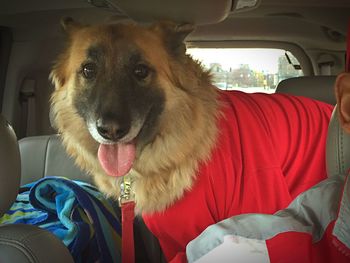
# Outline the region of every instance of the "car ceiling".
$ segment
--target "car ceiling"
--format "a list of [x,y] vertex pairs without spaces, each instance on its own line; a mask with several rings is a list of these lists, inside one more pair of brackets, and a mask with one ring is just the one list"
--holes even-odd
[[338,51],[345,51],[345,37],[350,16],[350,0],[261,0],[257,8],[247,11],[233,11],[235,3],[230,0],[193,0],[189,1],[153,0],[142,1],[130,0],[107,0],[114,6],[119,8],[110,9],[93,7],[90,2],[103,4],[104,0],[35,0],[27,1],[17,0],[7,1],[1,0],[0,25],[12,27],[19,32],[25,31],[29,28],[37,27],[39,33],[42,28],[51,28],[44,32],[50,34],[57,32],[53,28],[58,27],[58,21],[65,16],[71,16],[85,23],[93,23],[122,18],[127,14],[135,20],[146,22],[162,17],[180,20],[191,20],[198,25],[197,30],[189,37],[188,41],[197,42],[230,41],[240,40],[279,41],[294,43],[306,49],[318,49]]

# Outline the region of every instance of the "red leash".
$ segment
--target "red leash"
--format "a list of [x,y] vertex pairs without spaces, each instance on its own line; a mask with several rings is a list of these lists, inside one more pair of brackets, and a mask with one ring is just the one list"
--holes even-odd
[[133,263],[135,262],[134,241],[133,224],[134,220],[134,216],[135,202],[131,201],[132,202],[127,202],[122,204],[121,208],[122,212],[122,263]]
[[133,224],[135,215],[134,213],[135,207],[135,203],[133,199],[133,194],[131,188],[131,181],[129,177],[124,176],[123,181],[120,186],[121,190],[121,194],[119,198],[119,203],[121,208],[122,216],[122,263],[134,263],[135,261],[134,239]]

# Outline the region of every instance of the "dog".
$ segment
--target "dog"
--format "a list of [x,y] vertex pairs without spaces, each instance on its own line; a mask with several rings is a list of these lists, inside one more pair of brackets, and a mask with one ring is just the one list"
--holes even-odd
[[210,71],[204,70],[200,63],[186,54],[184,39],[195,27],[190,24],[178,24],[164,20],[147,26],[130,23],[87,26],[66,18],[62,24],[67,37],[66,46],[55,62],[50,76],[55,88],[51,98],[51,107],[55,123],[68,154],[74,157],[78,166],[89,173],[100,190],[110,197],[118,198],[120,194],[120,184],[124,175],[131,176],[137,212],[142,215],[147,225],[159,239],[168,261],[185,251],[185,245],[209,225],[234,215],[248,212],[272,213],[287,206],[296,195],[327,177],[324,156],[327,127],[333,106],[307,99],[283,95],[246,94],[238,92],[227,93],[219,90],[212,84]]
[[[99,151],[120,151],[121,155],[126,152],[133,156],[121,162],[132,162],[133,170],[137,171],[135,181],[136,202],[139,210],[151,212],[162,210],[182,195],[184,190],[192,185],[193,173],[199,160],[207,159],[216,134],[215,117],[217,104],[215,90],[211,85],[208,71],[203,73],[198,63],[188,64],[191,68],[190,72],[184,72],[178,60],[186,62],[189,58],[183,54],[184,48],[183,39],[194,28],[190,25],[177,26],[168,22],[161,23],[148,29],[140,28],[135,25],[116,25],[100,26],[88,28],[69,19],[62,22],[70,40],[65,51],[58,59],[50,75],[56,88],[51,100],[55,119],[68,153],[76,158],[77,164],[92,175],[98,187],[107,195],[117,197],[120,193],[118,179],[108,176],[97,158],[100,144],[106,146]],[[171,180],[176,187],[169,191],[164,191]],[[125,165],[123,173],[131,168],[129,163]],[[196,112],[206,110],[207,114],[201,115]],[[201,87],[211,87],[200,93]],[[190,96],[197,92],[200,96]],[[174,99],[167,100],[168,96]]]

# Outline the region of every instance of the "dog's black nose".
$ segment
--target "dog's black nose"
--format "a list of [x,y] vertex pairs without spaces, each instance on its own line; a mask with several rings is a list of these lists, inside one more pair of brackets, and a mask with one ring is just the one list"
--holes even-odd
[[101,118],[96,121],[96,127],[99,134],[104,138],[108,140],[115,141],[116,141],[122,138],[128,133],[130,128],[129,125],[123,124],[113,120],[105,120]]

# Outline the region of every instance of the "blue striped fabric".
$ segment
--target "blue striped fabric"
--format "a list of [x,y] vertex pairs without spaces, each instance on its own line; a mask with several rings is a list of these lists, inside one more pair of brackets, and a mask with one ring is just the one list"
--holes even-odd
[[109,201],[102,194],[89,184],[77,181],[73,181],[60,177],[47,177],[35,182],[21,187],[20,192],[17,197],[16,201],[8,212],[4,216],[0,218],[0,224],[14,224],[18,223],[35,225],[45,229],[51,232],[59,238],[67,246],[76,262],[103,262],[107,263],[112,262],[121,262],[121,225],[117,215],[117,211]]

